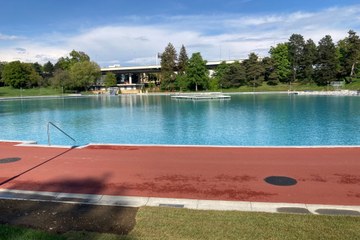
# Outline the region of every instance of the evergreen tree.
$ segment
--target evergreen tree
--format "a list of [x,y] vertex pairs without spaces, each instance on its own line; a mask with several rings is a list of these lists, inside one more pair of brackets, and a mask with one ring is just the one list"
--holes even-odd
[[48,82],[47,80],[49,79],[45,78],[44,70],[43,72],[43,66],[41,65],[37,62],[31,64],[32,66],[32,67],[35,71],[40,77],[37,77],[37,81],[36,85],[41,87],[45,87],[48,86]]
[[261,62],[259,62],[258,57],[255,53],[250,53],[249,57],[248,59],[244,61],[244,66],[245,66],[247,83],[249,86],[253,86],[256,87],[261,85],[264,79],[264,70],[262,64],[261,66]]
[[340,60],[341,70],[340,75],[345,78],[348,82],[351,82],[356,76],[360,71],[360,39],[358,35],[353,31],[351,30],[347,33],[350,35],[343,40],[339,41],[338,46],[339,51],[340,55]]
[[181,46],[183,47],[181,47],[178,59],[177,70],[177,74],[175,82],[176,88],[180,90],[180,91],[189,89],[188,88],[189,83],[187,80],[185,73],[188,63],[189,59],[187,54],[186,49],[184,45]]
[[299,77],[299,71],[301,67],[300,65],[301,63],[301,59],[303,58],[305,42],[303,36],[299,34],[292,34],[290,38],[289,37],[288,47],[289,59],[291,64],[292,82],[296,81]]
[[183,75],[185,71],[189,60],[186,50],[186,49],[183,44],[180,50],[178,61],[178,74]]
[[268,57],[266,57],[262,60],[262,64],[264,69],[264,81],[266,81],[268,85],[277,85],[279,81],[275,66],[275,62],[272,58]]
[[2,72],[5,65],[5,62],[0,62],[0,86],[3,86],[4,82],[2,78]]
[[165,49],[161,56],[161,73],[162,77],[161,84],[162,89],[168,90],[172,90],[175,88],[175,84],[176,76],[175,72],[177,65],[176,63],[177,59],[177,55],[176,51],[174,47],[170,42]]
[[229,64],[228,64],[224,61],[222,61],[216,68],[214,71],[213,76],[212,74],[212,79],[214,79],[213,83],[219,83],[217,84],[221,87],[228,88],[230,87],[230,83],[226,82],[224,78],[224,77],[226,73],[229,69]]
[[271,58],[274,62],[275,68],[275,73],[278,78],[280,82],[289,82],[289,80],[291,73],[291,67],[289,59],[288,46],[288,44],[284,43],[280,43],[275,47],[271,47],[270,51],[269,51]]
[[49,61],[43,65],[43,72],[45,76],[52,76],[52,75],[54,71],[54,65]]
[[43,76],[43,69],[41,65],[37,62],[36,62],[32,64],[32,66],[37,73],[41,76]]
[[200,89],[206,89],[208,88],[209,80],[209,74],[208,70],[206,66],[207,61],[202,58],[201,54],[198,52],[191,55],[193,56],[189,59],[187,70],[186,68],[186,75],[191,89],[195,89],[196,92]]
[[335,45],[332,40],[331,36],[327,35],[320,40],[317,49],[318,54],[317,55],[317,59],[315,67],[315,71],[316,81],[318,85],[325,85],[329,84],[337,79],[337,73],[339,62]]
[[237,88],[246,84],[246,74],[244,65],[237,61],[234,63],[229,65],[227,71],[225,72],[221,82],[223,88],[229,88],[233,87]]
[[306,82],[310,82],[313,81],[314,71],[314,67],[317,55],[317,50],[316,45],[313,41],[312,39],[308,39],[304,47],[304,52],[303,57],[301,60],[301,67],[300,71],[301,79]]

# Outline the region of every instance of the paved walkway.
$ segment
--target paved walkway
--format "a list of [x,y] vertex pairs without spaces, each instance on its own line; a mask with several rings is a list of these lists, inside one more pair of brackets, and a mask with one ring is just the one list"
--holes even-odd
[[[221,209],[255,211],[280,211],[322,213],[329,210],[350,211],[349,214],[356,215],[360,214],[360,147],[286,148],[206,147],[90,145],[83,148],[67,148],[43,147],[34,145],[20,146],[13,142],[0,142],[0,198],[14,198],[85,202],[96,204],[112,204],[142,206],[164,206],[185,207],[199,209]],[[264,180],[271,176],[277,179],[272,185]],[[287,182],[277,177],[287,177],[293,181]]]

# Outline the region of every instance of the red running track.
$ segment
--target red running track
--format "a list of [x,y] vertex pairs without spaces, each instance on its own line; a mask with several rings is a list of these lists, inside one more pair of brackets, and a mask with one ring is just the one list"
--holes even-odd
[[[14,143],[0,142],[0,159],[18,157],[20,161],[9,163],[0,163],[0,188],[24,190],[132,196],[225,200],[300,203],[346,205],[360,205],[360,147],[322,148],[257,148],[197,147],[141,146],[122,146],[94,145],[83,148],[66,149],[61,148],[18,146]],[[277,186],[266,183],[263,179],[270,176],[287,176],[297,180],[297,184],[290,186]]]

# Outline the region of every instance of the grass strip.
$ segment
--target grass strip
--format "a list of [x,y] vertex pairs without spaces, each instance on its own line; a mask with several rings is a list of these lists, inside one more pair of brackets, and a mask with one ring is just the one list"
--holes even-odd
[[60,235],[54,235],[34,230],[21,228],[5,225],[0,225],[0,239],[31,239],[60,240],[64,239],[68,240],[83,239],[109,240],[162,239],[237,239],[343,239],[360,239],[360,217],[342,216],[309,215],[291,214],[280,214],[228,211],[204,211],[184,209],[149,207],[144,207],[139,210],[137,217],[137,223],[134,229],[126,236],[122,236],[111,234],[104,234],[85,232],[70,232]]
[[157,208],[147,208],[140,209],[137,216],[137,225],[130,235],[137,239],[235,239],[339,239],[360,239],[360,217],[342,216],[307,215],[285,214],[257,213],[230,211],[201,211],[185,209]]
[[8,225],[1,225],[0,223],[0,239],[3,240],[3,239],[10,240],[66,240],[66,237],[53,234],[38,230],[31,229],[27,228]]
[[61,95],[62,92],[61,89],[47,88],[40,88],[20,89],[16,89],[9,87],[0,87],[0,97],[16,97],[35,96],[46,96],[57,95]]

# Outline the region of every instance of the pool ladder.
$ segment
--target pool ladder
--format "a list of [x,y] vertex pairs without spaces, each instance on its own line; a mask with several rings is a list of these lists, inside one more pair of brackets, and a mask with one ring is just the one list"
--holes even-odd
[[73,146],[77,145],[76,144],[76,140],[73,138],[68,134],[60,128],[53,123],[52,122],[48,122],[47,127],[48,143],[49,147],[51,145],[50,130],[50,125],[54,127],[62,133],[73,141]]

